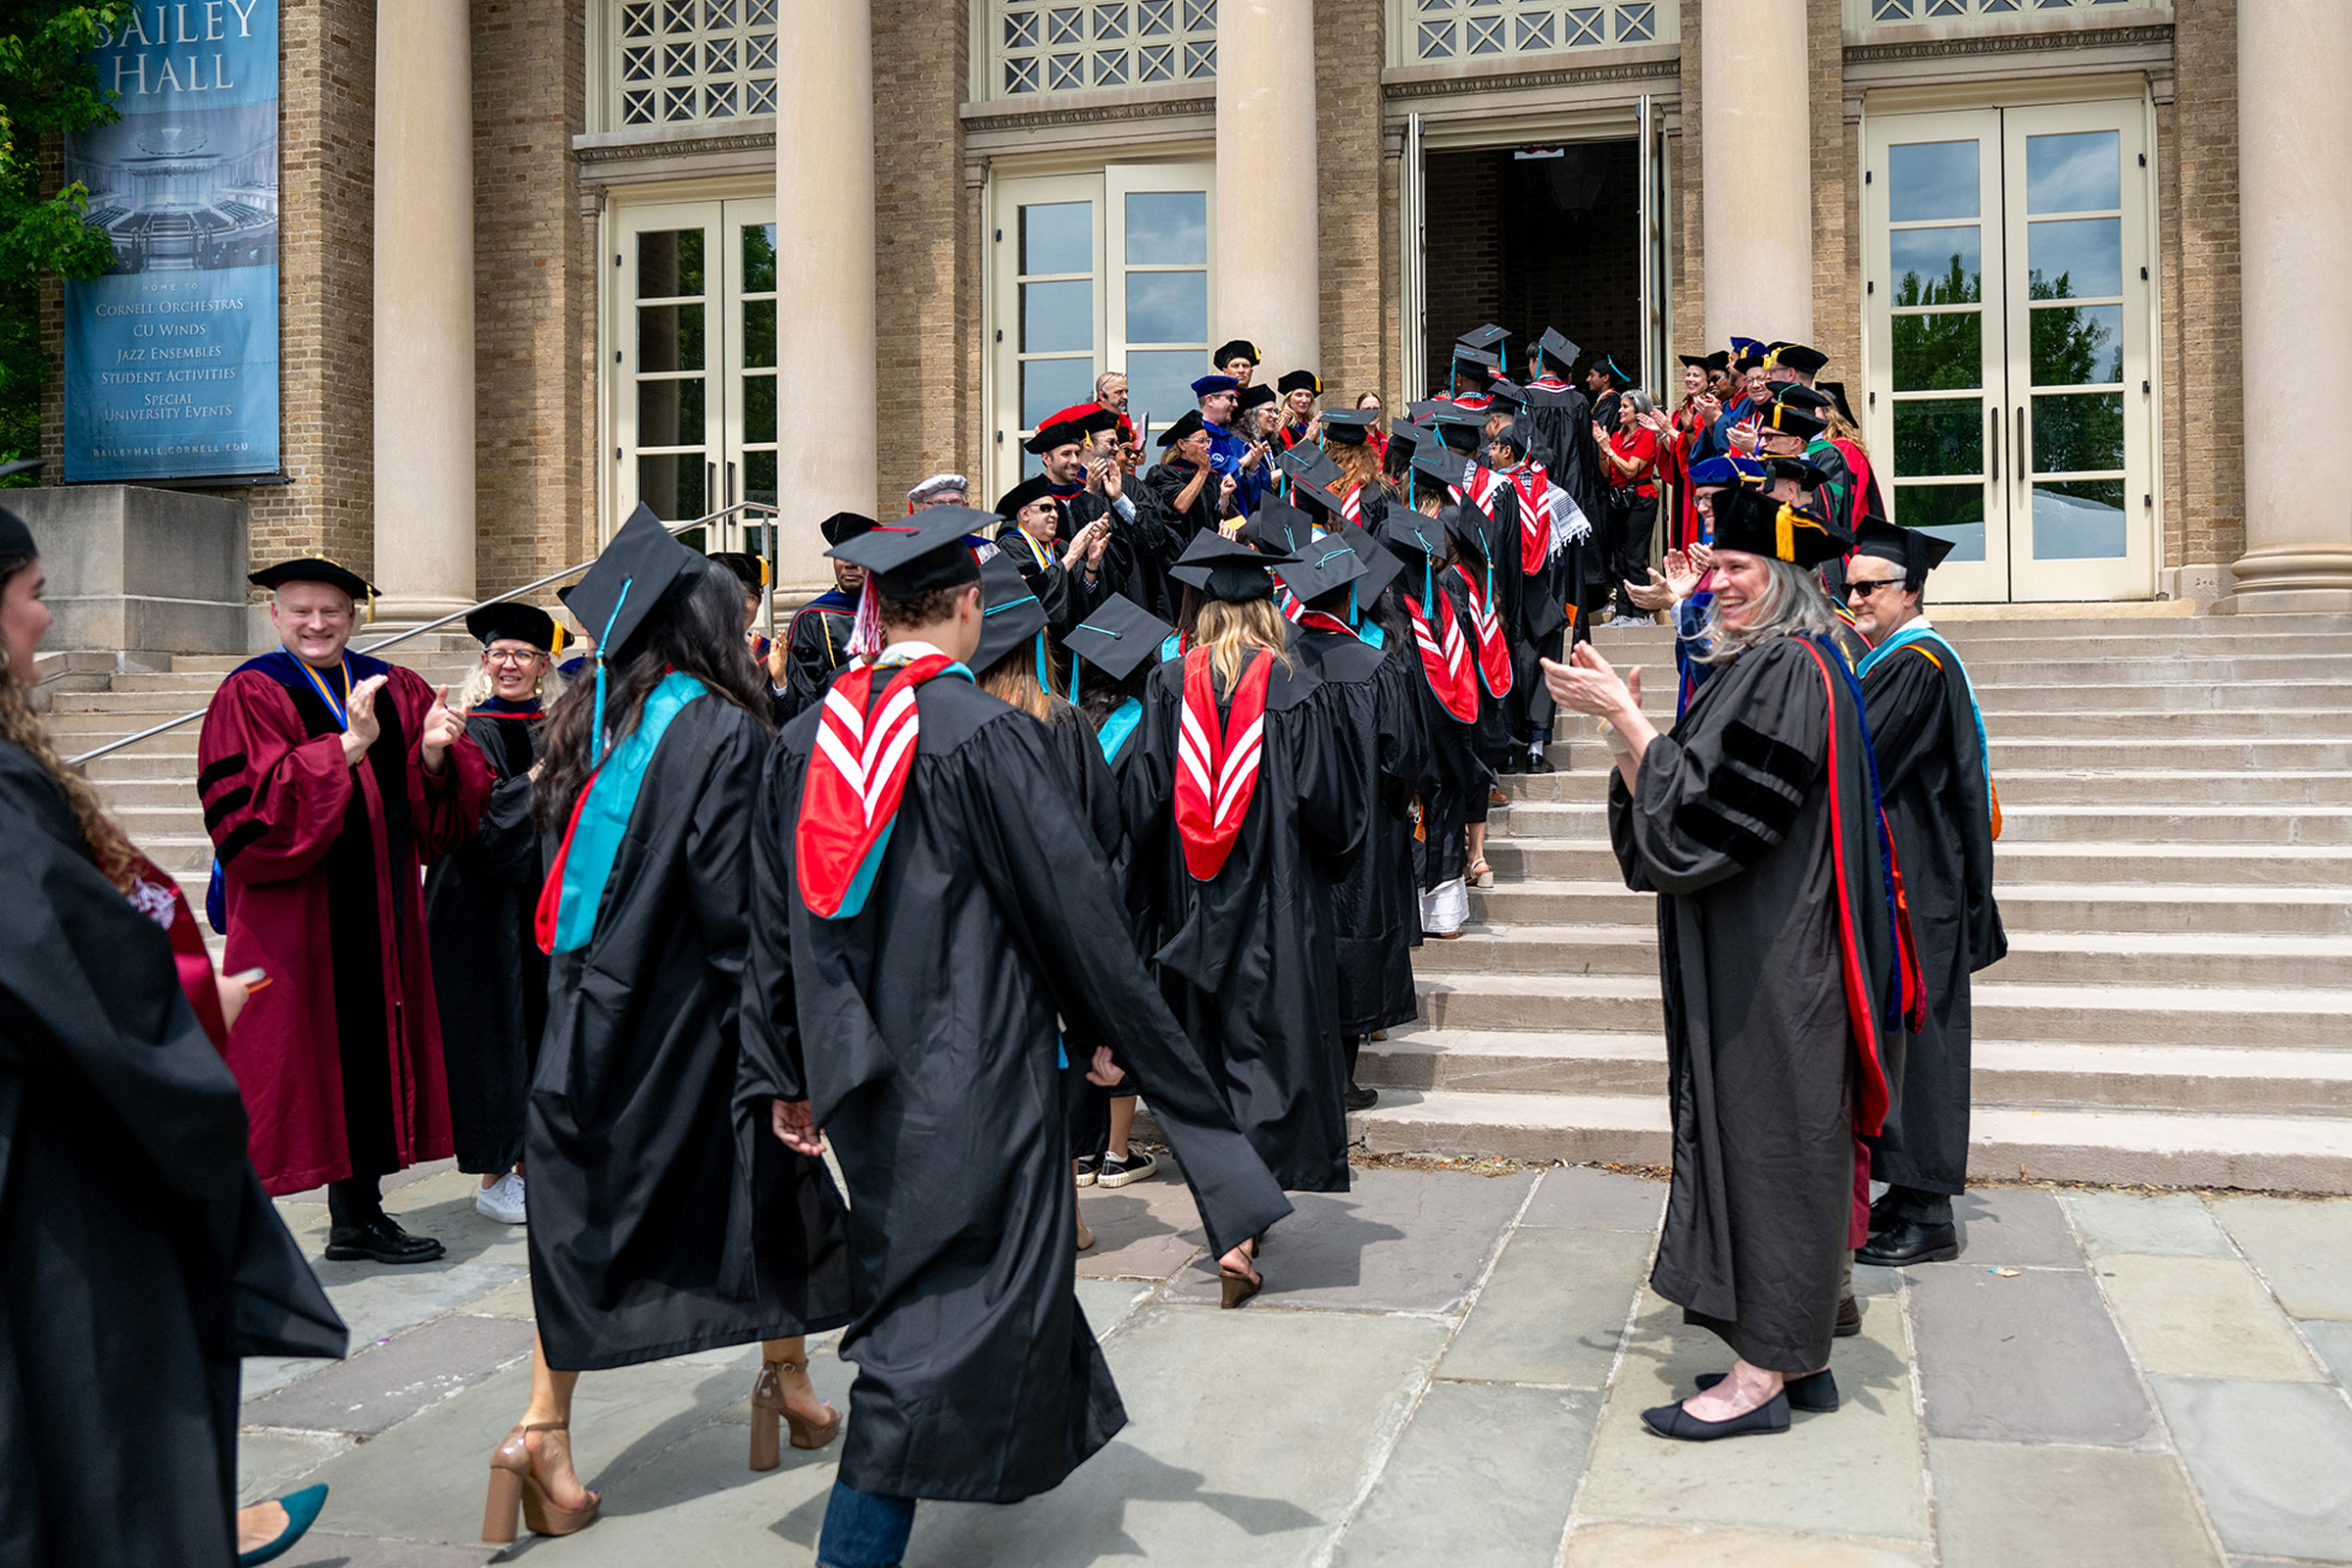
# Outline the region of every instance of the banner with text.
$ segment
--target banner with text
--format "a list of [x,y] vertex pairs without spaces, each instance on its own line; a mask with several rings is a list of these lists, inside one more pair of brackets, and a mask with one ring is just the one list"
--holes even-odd
[[89,220],[112,237],[117,261],[107,275],[65,285],[64,476],[70,483],[272,473],[279,467],[278,129],[279,64],[277,0],[140,0],[95,53],[100,84],[120,94],[121,121],[67,137],[64,175],[88,191]]

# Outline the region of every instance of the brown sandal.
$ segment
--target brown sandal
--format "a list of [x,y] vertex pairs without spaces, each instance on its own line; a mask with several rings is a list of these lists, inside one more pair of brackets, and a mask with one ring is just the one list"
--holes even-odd
[[791,1447],[802,1449],[822,1448],[839,1436],[845,1421],[843,1413],[826,1404],[829,1420],[819,1423],[789,1407],[781,1386],[781,1376],[786,1372],[807,1370],[807,1361],[784,1360],[764,1361],[751,1396],[750,1468],[757,1472],[772,1471],[781,1465],[779,1423],[789,1428]]
[[601,1494],[588,1490],[585,1504],[565,1509],[554,1504],[534,1471],[526,1434],[533,1432],[567,1432],[568,1421],[516,1425],[493,1453],[482,1534],[484,1544],[511,1544],[517,1536],[517,1516],[536,1535],[558,1537],[574,1534],[596,1521],[601,1507]]

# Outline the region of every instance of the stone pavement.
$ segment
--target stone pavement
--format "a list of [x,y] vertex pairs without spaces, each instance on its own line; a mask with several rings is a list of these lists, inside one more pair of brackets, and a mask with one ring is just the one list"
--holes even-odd
[[[1906,1272],[1859,1270],[1865,1332],[1835,1348],[1843,1409],[1797,1418],[1788,1436],[1694,1446],[1652,1438],[1638,1419],[1729,1355],[1642,1287],[1664,1186],[1592,1168],[1520,1172],[1363,1169],[1348,1196],[1306,1196],[1266,1247],[1267,1293],[1226,1314],[1184,1188],[1162,1176],[1081,1200],[1101,1242],[1078,1260],[1080,1297],[1116,1374],[1131,1419],[1123,1435],[1054,1493],[1011,1507],[925,1504],[908,1564],[1046,1568],[1134,1558],[1236,1568],[1258,1564],[1825,1568],[2352,1564],[2352,1200],[2001,1188],[1964,1198],[1964,1258]],[[355,1337],[347,1362],[249,1362],[240,1469],[247,1499],[321,1479],[334,1487],[320,1529],[283,1561],[291,1568],[458,1568],[494,1559],[476,1543],[488,1455],[524,1405],[530,1309],[522,1235],[473,1213],[470,1179],[444,1168],[413,1174],[386,1205],[449,1245],[446,1260],[420,1269],[318,1265]],[[810,1563],[837,1451],[794,1452],[765,1477],[747,1470],[747,1396],[758,1352],[749,1348],[583,1377],[574,1421],[581,1473],[606,1494],[606,1516],[583,1536],[510,1548],[543,1567]],[[845,1403],[854,1370],[818,1341],[812,1376],[828,1398]],[[323,1242],[323,1205],[291,1199],[282,1207],[315,1257]]]

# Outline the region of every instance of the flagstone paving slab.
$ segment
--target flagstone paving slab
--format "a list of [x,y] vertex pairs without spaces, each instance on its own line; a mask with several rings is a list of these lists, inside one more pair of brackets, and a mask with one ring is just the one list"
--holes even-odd
[[2070,1568],[2191,1568],[2220,1562],[2180,1461],[2168,1453],[1944,1440],[1930,1441],[1942,1568],[2011,1568],[2030,1563],[2065,1564]]
[[[522,1264],[479,1259],[389,1267],[374,1264],[322,1262],[313,1253],[313,1266],[348,1329],[354,1354],[426,1321],[460,1308],[501,1287],[525,1281],[527,1271]],[[248,1400],[336,1364],[328,1359],[256,1357],[243,1362],[242,1395]]]
[[2034,1188],[1997,1188],[1973,1191],[1954,1198],[1953,1209],[1961,1240],[1960,1262],[1984,1266],[2079,1268],[2084,1260],[2055,1194]]
[[1727,1369],[1733,1354],[1714,1334],[1681,1323],[1681,1309],[1645,1291],[1642,1311],[1609,1396],[1577,1509],[1579,1516],[1684,1525],[1706,1522],[1750,1529],[1785,1529],[1924,1543],[1931,1530],[1900,1314],[1892,1300],[1868,1303],[1862,1335],[1834,1342],[1831,1365],[1842,1396],[1837,1413],[1795,1415],[1787,1435],[1710,1444],[1680,1443],[1655,1436],[1641,1421],[1641,1410],[1690,1396],[1697,1373]]
[[[1271,1229],[1259,1266],[1267,1285],[1260,1299],[1268,1305],[1449,1313],[1459,1310],[1487,1268],[1535,1183],[1531,1172],[1490,1178],[1429,1171],[1356,1170],[1350,1193],[1291,1195],[1297,1213]],[[1203,1255],[1183,1268],[1163,1293],[1168,1300],[1213,1301],[1220,1296],[1216,1260]]]
[[2352,1562],[2352,1409],[2340,1390],[2317,1385],[2156,1376],[2150,1379],[2184,1462],[2228,1549],[2327,1562]]
[[2094,1258],[2116,1253],[2227,1258],[2237,1254],[2203,1200],[2190,1193],[2154,1196],[2081,1191],[2064,1195],[2063,1200],[2088,1255]]
[[462,1309],[472,1314],[526,1319],[535,1318],[535,1308],[529,1281],[527,1277],[497,1288],[466,1303]]
[[1488,1568],[1551,1568],[1565,1528],[1575,1480],[1583,1468],[1601,1401],[1596,1394],[1561,1390],[1439,1382],[1430,1388],[1389,1457],[1376,1486],[1340,1540],[1332,1568],[1426,1568],[1427,1564],[1452,1562]]
[[246,1426],[374,1436],[529,1354],[535,1338],[531,1325],[511,1319],[452,1314],[401,1334],[310,1377],[244,1404],[239,1417]]
[[1201,1250],[1205,1241],[1191,1194],[1169,1159],[1162,1155],[1156,1174],[1117,1189],[1078,1188],[1079,1209],[1097,1235],[1097,1246],[1077,1255],[1077,1272],[1083,1277],[1163,1280]]
[[2352,1322],[2322,1320],[2307,1320],[2297,1325],[2338,1384],[2352,1389]]
[[1915,1266],[1908,1271],[1907,1296],[1925,1395],[1928,1429],[1935,1437],[2081,1444],[2107,1446],[2154,1446],[2161,1441],[2154,1413],[2087,1270],[2027,1269],[2007,1277],[1974,1261]]
[[2141,1368],[2146,1372],[2295,1381],[2320,1379],[2321,1369],[2251,1269],[2236,1259],[2151,1257],[2120,1254],[2103,1258],[2095,1267],[2110,1305]]
[[493,1560],[496,1548],[488,1546],[426,1545],[412,1542],[323,1533],[314,1530],[278,1560],[279,1568],[474,1568]]
[[1654,1235],[1660,1223],[1667,1195],[1666,1182],[1579,1166],[1544,1171],[1521,1222],[1523,1226],[1636,1231]]
[[2352,1200],[2312,1200],[2247,1197],[2216,1200],[2212,1206],[2217,1218],[2261,1273],[2286,1311],[2296,1318],[2352,1320]]
[[1440,1367],[1441,1378],[1565,1386],[1596,1390],[1605,1387],[1634,1298],[1650,1259],[1651,1238],[1635,1232],[1521,1229],[1513,1234]]
[[239,1433],[237,1448],[238,1477],[237,1495],[240,1506],[297,1490],[299,1479],[353,1445],[356,1440],[338,1433],[286,1432],[244,1430]]
[[1926,1546],[1896,1542],[1868,1542],[1807,1534],[1787,1534],[1729,1529],[1689,1530],[1615,1523],[1581,1524],[1569,1541],[1561,1559],[1564,1568],[1926,1568],[1931,1559]]

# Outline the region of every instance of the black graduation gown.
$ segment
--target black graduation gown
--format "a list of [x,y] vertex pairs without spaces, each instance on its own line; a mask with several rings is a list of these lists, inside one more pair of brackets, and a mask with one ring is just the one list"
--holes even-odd
[[1413,863],[1411,802],[1429,786],[1432,770],[1418,706],[1408,682],[1422,679],[1408,629],[1400,637],[1383,627],[1383,646],[1376,650],[1352,635],[1301,628],[1293,645],[1298,658],[1324,683],[1318,696],[1341,714],[1360,771],[1372,784],[1365,845],[1333,888],[1341,1035],[1348,1039],[1408,1022],[1418,1016],[1410,951],[1420,943],[1418,886]]
[[763,1149],[733,1136],[739,1016],[753,873],[749,832],[766,732],[750,714],[710,693],[681,708],[652,759],[586,947],[551,959],[550,1016],[529,1102],[530,1271],[538,1325],[550,1366],[567,1371],[611,1367],[829,1328],[848,1320],[851,1297],[840,1203],[821,1162],[792,1153],[770,1137]]
[[830,590],[795,612],[786,629],[786,684],[781,693],[771,694],[771,712],[779,725],[814,704],[848,659],[848,643],[855,629],[856,604],[837,590]]
[[1164,462],[1144,472],[1132,493],[1138,514],[1135,522],[1140,554],[1149,551],[1148,586],[1157,599],[1140,599],[1130,590],[1127,595],[1166,621],[1175,622],[1182,587],[1167,576],[1167,571],[1200,531],[1217,528],[1220,475],[1209,472],[1192,506],[1180,509],[1176,504],[1196,469]]
[[[1855,1194],[1857,1056],[1853,1028],[1876,1029],[1890,982],[1892,931],[1885,898],[1858,705],[1834,668],[1829,698],[1808,644],[1784,636],[1760,644],[1704,685],[1671,735],[1650,743],[1633,796],[1612,769],[1609,817],[1613,847],[1630,889],[1658,892],[1660,961],[1669,1057],[1674,1167],[1653,1286],[1753,1365],[1797,1376],[1827,1365]],[[1851,913],[1869,1018],[1850,1018],[1840,899]]]
[[1008,1502],[1054,1487],[1125,1424],[1115,1387],[1074,1295],[1074,1205],[1056,1054],[1057,1014],[1075,1031],[1115,1038],[1141,1077],[1219,1254],[1288,1213],[1289,1204],[1243,1137],[1121,933],[1117,893],[1095,837],[1075,814],[1055,738],[1030,717],[949,675],[918,688],[919,737],[889,843],[860,913],[834,921],[814,917],[798,892],[794,835],[817,717],[805,714],[780,735],[760,787],[738,1117],[746,1136],[767,1138],[768,1098],[807,1099],[847,1174],[858,1309],[840,1349],[858,1368],[838,1477],[855,1489],[889,1496]]
[[[1065,765],[1073,808],[1108,864],[1115,868],[1124,858],[1125,835],[1116,780],[1102,754],[1097,732],[1076,708],[1063,703],[1046,723],[1054,754]],[[1064,1076],[1072,1154],[1094,1156],[1106,1150],[1109,1127],[1108,1108],[1111,1098],[1138,1094],[1139,1087],[1131,1077],[1114,1087],[1096,1084],[1085,1078],[1097,1045],[1109,1045],[1116,1054],[1120,1039],[1094,1032],[1081,1022],[1065,1027],[1066,1054],[1070,1064]]]
[[1049,633],[1056,648],[1062,635],[1082,621],[1096,600],[1096,592],[1088,587],[1082,574],[1070,572],[1062,564],[1061,556],[1070,535],[1066,534],[1053,546],[1039,546],[1016,525],[1007,522],[998,535],[998,547],[1014,563],[1031,593],[1039,599]]
[[1239,834],[1215,879],[1201,883],[1191,876],[1174,823],[1174,785],[1185,662],[1159,664],[1146,684],[1141,721],[1121,794],[1141,874],[1151,878],[1154,958],[1168,1002],[1225,1094],[1235,1120],[1287,1190],[1340,1192],[1348,1187],[1333,889],[1361,848],[1370,817],[1373,778],[1328,707],[1312,700],[1320,683],[1311,669],[1278,658],[1267,690],[1259,774]]
[[2006,940],[1992,892],[1993,849],[1984,766],[1965,678],[1948,650],[1916,645],[1896,650],[1862,680],[1884,805],[1901,874],[1925,990],[1925,1027],[1907,1041],[1900,1098],[1893,1117],[1900,1134],[1873,1152],[1874,1177],[1930,1193],[1957,1194],[1964,1190],[1968,1154],[1971,1095],[1971,974],[2006,956]]
[[0,1563],[84,1568],[224,1567],[233,1562],[239,1359],[243,1355],[341,1356],[346,1331],[268,1199],[247,1154],[247,1117],[236,1082],[185,999],[166,932],[95,870],[64,796],[24,750],[0,741]]
[[[1433,688],[1408,626],[1401,640],[1402,660],[1420,720],[1429,766],[1422,798],[1422,818],[1413,849],[1419,888],[1425,893],[1465,876],[1468,863],[1464,831],[1470,821],[1484,822],[1494,776],[1487,763],[1489,737],[1500,731],[1489,725],[1490,714],[1499,714],[1499,704],[1480,686],[1480,717],[1468,723],[1454,718]],[[1459,594],[1441,577],[1471,654],[1475,658],[1476,640]],[[1421,583],[1410,568],[1392,592],[1409,587],[1417,599]]]
[[529,812],[538,714],[493,714],[477,710],[466,720],[466,735],[482,750],[494,779],[487,809],[474,836],[430,867],[424,895],[456,1158],[461,1171],[478,1174],[508,1172],[521,1155],[525,1105],[547,1011],[547,959],[537,946],[533,918],[544,876],[540,843]]
[[1521,417],[1531,425],[1529,452],[1592,519],[1599,519],[1608,490],[1591,429],[1593,416],[1590,400],[1582,390],[1571,386],[1549,388],[1532,384],[1526,388],[1527,406]]

